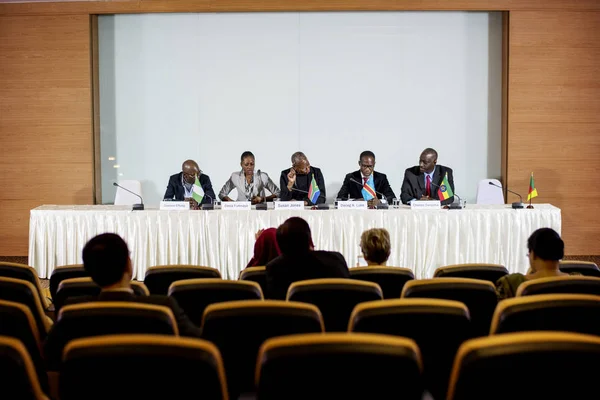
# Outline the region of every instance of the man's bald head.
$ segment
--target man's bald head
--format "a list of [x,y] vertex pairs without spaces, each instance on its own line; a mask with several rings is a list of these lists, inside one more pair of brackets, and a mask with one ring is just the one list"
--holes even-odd
[[293,167],[297,174],[302,175],[307,175],[310,171],[310,164],[307,158],[303,152],[296,152],[292,155],[291,159]]
[[196,176],[200,176],[200,170],[198,164],[193,160],[187,160],[183,162],[182,167],[183,176],[184,180],[188,183],[193,183],[195,180]]
[[427,148],[421,153],[419,161],[420,172],[430,173],[434,170],[436,163],[437,165],[437,160],[438,156],[437,151],[431,148]]

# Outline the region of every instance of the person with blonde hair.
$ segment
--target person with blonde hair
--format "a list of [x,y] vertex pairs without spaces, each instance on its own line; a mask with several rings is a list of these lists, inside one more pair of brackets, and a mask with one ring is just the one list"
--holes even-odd
[[388,259],[391,253],[391,243],[389,234],[387,230],[382,228],[374,228],[365,231],[361,234],[360,247],[368,266],[385,266]]

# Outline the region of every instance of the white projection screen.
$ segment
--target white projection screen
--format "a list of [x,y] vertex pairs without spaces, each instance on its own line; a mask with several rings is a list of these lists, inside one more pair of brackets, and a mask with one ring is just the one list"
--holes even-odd
[[129,179],[141,180],[145,204],[157,206],[163,195],[170,175],[179,172],[184,159],[196,159],[204,173],[210,176],[216,194],[233,171],[239,170],[240,153],[248,149],[256,155],[257,168],[267,172],[278,185],[280,172],[290,166],[291,153],[303,150],[313,165],[321,168],[325,177],[328,202],[333,202],[346,173],[357,170],[358,156],[364,149],[376,153],[376,170],[386,173],[398,198],[405,168],[416,165],[421,151],[430,146],[439,152],[438,163],[454,168],[456,193],[473,204],[479,179],[501,177],[501,122],[502,14],[481,12],[322,12],[312,13],[141,14],[99,17],[99,53],[102,202],[108,205],[114,201],[114,181]]

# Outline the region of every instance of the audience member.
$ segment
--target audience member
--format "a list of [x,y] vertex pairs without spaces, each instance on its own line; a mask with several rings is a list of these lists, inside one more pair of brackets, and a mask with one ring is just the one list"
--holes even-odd
[[391,251],[391,243],[389,234],[387,230],[380,228],[375,228],[364,231],[361,236],[360,246],[365,260],[368,266],[385,266],[390,255]]
[[254,266],[266,266],[268,262],[269,262],[277,257],[281,254],[276,238],[276,228],[269,228],[265,230],[261,228],[255,235],[256,241],[254,247],[254,253],[252,258],[247,265],[246,268]]

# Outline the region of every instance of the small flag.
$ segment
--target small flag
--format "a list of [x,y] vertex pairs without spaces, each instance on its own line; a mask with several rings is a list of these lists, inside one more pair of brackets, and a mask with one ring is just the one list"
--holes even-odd
[[193,188],[192,198],[199,204],[201,204],[204,196],[204,192],[198,178],[198,176],[196,176]]
[[444,200],[448,199],[454,195],[451,187],[448,181],[448,177],[447,172],[443,180],[443,181],[438,190],[438,196],[439,200]]
[[533,198],[538,196],[537,190],[535,187],[534,181],[533,172],[531,174],[529,188],[527,199],[527,201],[531,200]]
[[314,204],[316,204],[317,200],[320,195],[320,190],[317,184],[313,173],[311,183],[309,188],[308,195],[309,200]]
[[361,191],[361,192],[363,196],[364,200],[368,201],[376,197],[376,193],[374,189],[374,182],[373,175],[370,175],[367,181],[364,185]]

